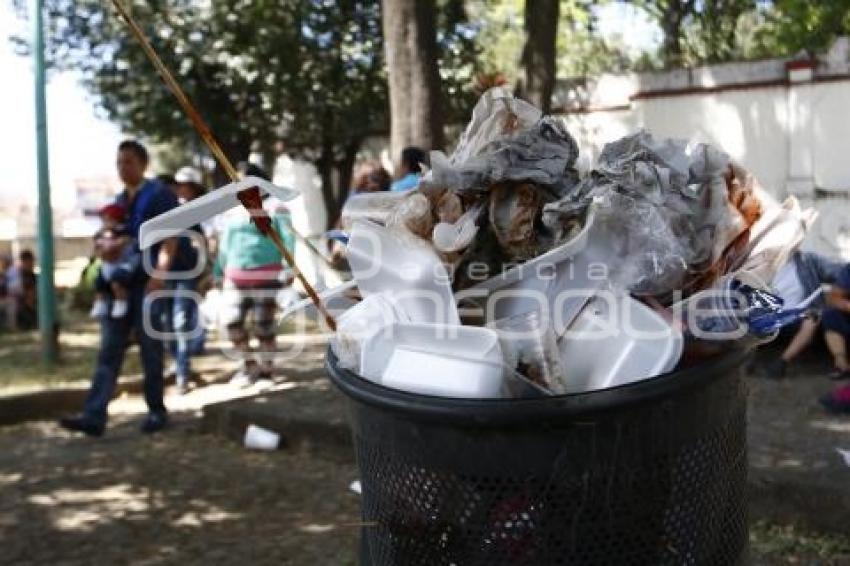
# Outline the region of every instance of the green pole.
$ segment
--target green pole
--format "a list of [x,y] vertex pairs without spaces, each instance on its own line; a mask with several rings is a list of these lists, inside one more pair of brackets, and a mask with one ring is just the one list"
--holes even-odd
[[38,282],[38,317],[42,348],[42,360],[48,364],[55,363],[57,356],[57,331],[55,307],[53,235],[52,224],[52,209],[50,195],[47,132],[47,119],[45,89],[45,72],[43,23],[43,0],[33,0],[34,10],[33,19],[33,46],[35,81],[36,147],[37,153],[38,199],[38,260],[40,267]]

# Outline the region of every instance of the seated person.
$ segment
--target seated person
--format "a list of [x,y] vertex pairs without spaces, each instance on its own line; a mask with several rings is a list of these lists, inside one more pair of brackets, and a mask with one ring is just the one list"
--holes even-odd
[[[835,283],[845,264],[815,253],[797,251],[777,273],[772,283],[774,290],[784,301],[786,306],[793,307],[823,285]],[[803,320],[791,341],[778,359],[772,360],[765,364],[766,377],[780,378],[785,375],[787,365],[807,348],[815,337],[819,324],[817,317],[810,317]],[[818,298],[812,306],[816,308],[824,306],[824,298]]]
[[[833,379],[850,379],[850,364],[847,357],[847,340],[850,335],[850,265],[846,265],[842,270],[835,284],[828,294],[827,302],[828,308],[824,310],[822,320],[827,346],[833,358],[834,370],[829,376]],[[828,410],[834,412],[850,413],[850,385],[845,385],[836,389],[822,398],[820,402]]]
[[12,319],[18,329],[29,330],[37,327],[37,277],[34,270],[35,266],[35,260],[33,252],[25,249],[19,254],[17,263],[7,271],[6,279],[8,296],[11,300],[13,311]]
[[[129,306],[128,299],[128,288],[139,266],[139,254],[135,251],[125,227],[126,213],[121,205],[112,203],[102,208],[99,213],[104,226],[94,235],[95,253],[101,261],[99,273],[95,283],[95,299],[90,314],[91,318],[101,318],[108,315],[112,318],[122,318],[127,315]],[[112,299],[111,310],[109,306],[109,298],[110,294]]]
[[422,175],[422,171],[421,164],[427,164],[427,156],[423,150],[416,147],[407,147],[402,150],[400,164],[397,179],[391,183],[390,190],[393,192],[405,192],[416,188]]
[[15,311],[9,291],[8,279],[12,268],[12,256],[0,255],[0,308],[4,312],[0,317],[3,325],[9,330],[14,330],[16,327],[15,318]]

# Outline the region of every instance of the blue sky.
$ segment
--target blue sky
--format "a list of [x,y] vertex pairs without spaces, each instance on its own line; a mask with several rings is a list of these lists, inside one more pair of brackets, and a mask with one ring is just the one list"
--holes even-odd
[[[123,136],[115,125],[96,117],[91,99],[79,84],[79,77],[70,72],[52,74],[49,78],[47,93],[51,188],[54,207],[63,208],[73,205],[73,183],[76,178],[114,174],[114,148]],[[24,195],[34,204],[36,197],[33,79],[31,59],[14,55],[9,39],[12,34],[28,34],[27,30],[16,17],[8,2],[0,0],[0,68],[9,80],[0,91],[0,122],[6,134],[0,137],[0,200],[17,199]],[[633,7],[613,2],[600,8],[600,31],[605,35],[623,34],[626,44],[635,49],[644,49],[659,44],[658,29]]]

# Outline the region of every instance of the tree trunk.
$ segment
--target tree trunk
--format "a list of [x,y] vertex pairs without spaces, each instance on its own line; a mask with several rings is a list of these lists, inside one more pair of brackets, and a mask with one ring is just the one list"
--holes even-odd
[[382,22],[389,83],[391,126],[391,152],[394,157],[406,146],[415,145],[427,150],[441,148],[443,144],[443,132],[440,97],[440,82],[437,59],[435,12],[436,8],[434,0],[382,0]]
[[362,139],[351,139],[344,149],[344,154],[341,160],[337,162],[336,166],[337,194],[333,209],[329,211],[328,217],[330,221],[336,218],[339,214],[349,194],[352,183],[353,171],[358,152],[362,144]]
[[319,158],[314,163],[319,174],[321,182],[322,197],[327,211],[328,222],[335,221],[335,217],[332,213],[336,199],[334,193],[334,185],[333,180],[334,174],[333,143],[329,140],[324,140],[322,146],[322,150]]
[[552,96],[555,84],[556,62],[556,40],[559,15],[559,0],[525,0],[524,23],[526,38],[522,54],[522,64],[524,72],[524,79],[519,86],[520,95],[546,113],[550,113]]
[[659,23],[663,34],[661,53],[666,68],[680,66],[683,62],[683,50],[682,46],[683,34],[683,25],[687,17],[693,13],[695,5],[695,0],[669,0],[663,8],[661,19]]
[[678,14],[669,14],[661,24],[663,36],[661,51],[663,61],[666,68],[670,68],[680,66],[682,62],[681,27],[681,22],[678,18]]
[[435,0],[414,0],[414,19],[411,23],[408,46],[411,65],[411,107],[410,122],[412,144],[425,149],[442,149],[444,141],[441,102],[441,82],[437,63],[438,55],[436,40]]

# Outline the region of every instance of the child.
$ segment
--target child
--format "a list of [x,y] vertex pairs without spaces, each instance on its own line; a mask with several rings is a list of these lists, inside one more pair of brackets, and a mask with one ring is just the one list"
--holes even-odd
[[[98,211],[104,226],[94,235],[95,253],[101,260],[100,272],[95,285],[96,295],[90,315],[93,318],[100,318],[108,315],[114,318],[124,318],[128,312],[128,287],[138,266],[138,254],[136,253],[124,226],[126,213],[120,204],[109,204]],[[110,311],[108,297],[111,292],[112,304]]]

